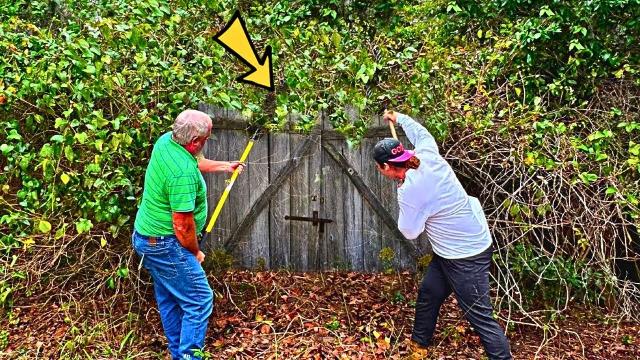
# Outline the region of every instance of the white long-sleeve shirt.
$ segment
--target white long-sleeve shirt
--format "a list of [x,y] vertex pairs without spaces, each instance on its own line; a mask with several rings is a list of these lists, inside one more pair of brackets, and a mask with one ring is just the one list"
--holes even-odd
[[416,239],[425,229],[435,254],[448,259],[464,258],[479,254],[488,248],[492,242],[491,236],[483,210],[478,199],[468,196],[450,166],[440,155],[434,138],[424,127],[406,115],[397,113],[397,121],[415,148],[416,155],[420,160],[420,167],[408,170],[403,184],[398,190],[399,215],[398,222],[399,229],[407,239]]

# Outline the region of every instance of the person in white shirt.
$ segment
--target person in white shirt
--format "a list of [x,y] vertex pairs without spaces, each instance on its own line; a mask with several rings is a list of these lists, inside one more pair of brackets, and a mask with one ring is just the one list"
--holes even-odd
[[431,344],[440,306],[453,291],[465,316],[479,336],[490,359],[511,359],[510,346],[502,328],[494,318],[489,291],[489,273],[492,257],[492,239],[484,213],[478,199],[468,196],[450,166],[439,153],[435,139],[424,127],[408,116],[397,112],[386,111],[383,119],[399,124],[415,149],[407,151],[398,140],[387,138],[378,142],[373,151],[373,157],[381,174],[399,183],[398,194],[399,212],[398,227],[407,239],[416,239],[424,230],[428,236],[434,255],[421,284],[416,303],[415,321],[411,340],[415,348],[426,348]]

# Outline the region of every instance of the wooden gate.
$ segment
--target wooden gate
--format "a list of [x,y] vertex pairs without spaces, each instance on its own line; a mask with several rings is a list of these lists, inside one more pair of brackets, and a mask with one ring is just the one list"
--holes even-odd
[[[266,134],[255,143],[245,171],[237,180],[212,232],[205,237],[205,249],[223,246],[231,253],[239,266],[251,268],[262,266],[272,269],[280,268],[301,271],[340,269],[360,271],[378,271],[384,267],[379,256],[382,249],[389,248],[394,251],[393,266],[399,269],[414,269],[416,255],[429,249],[425,235],[414,241],[407,241],[398,230],[396,221],[398,209],[395,182],[385,179],[379,174],[371,157],[372,148],[379,139],[390,136],[388,127],[377,118],[375,125],[367,131],[364,139],[356,149],[350,148],[344,138],[323,121],[309,134],[301,134],[291,130]],[[204,150],[207,158],[217,160],[238,160],[251,135],[247,123],[238,113],[203,105],[199,109],[209,114],[214,122],[214,131]],[[209,174],[204,176],[207,183],[210,216],[226,184],[228,176]],[[398,136],[405,145],[410,145],[399,128]]]

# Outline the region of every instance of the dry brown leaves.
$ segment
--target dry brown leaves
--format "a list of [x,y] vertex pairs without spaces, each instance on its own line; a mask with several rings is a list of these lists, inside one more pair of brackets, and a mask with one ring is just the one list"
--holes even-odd
[[[232,271],[219,278],[210,277],[210,282],[217,294],[215,310],[211,318],[205,348],[214,359],[406,359],[412,355],[408,344],[414,317],[413,301],[416,297],[418,281],[412,273],[389,275],[333,272],[325,273],[306,273]],[[24,303],[15,307],[12,323],[0,318],[0,328],[9,330],[9,346],[0,354],[0,358],[16,358],[17,352],[33,355],[37,352],[41,358],[58,358],[65,343],[75,339],[78,355],[87,354],[99,359],[122,358],[126,354],[142,359],[156,359],[166,355],[165,343],[150,287],[141,309],[131,310],[127,298],[96,300],[72,311],[56,304],[40,306]],[[556,324],[564,331],[545,336],[543,329],[519,325],[512,326],[508,333],[515,359],[640,359],[640,328],[638,324],[612,321],[596,309],[574,309]],[[484,355],[482,344],[462,316],[452,296],[441,309],[434,346],[428,352],[427,359],[482,359]],[[117,349],[129,330],[128,326],[133,327],[136,337],[118,355],[104,355],[106,346]],[[77,341],[82,334],[92,334],[84,345]],[[95,331],[99,323],[109,323],[105,330]]]

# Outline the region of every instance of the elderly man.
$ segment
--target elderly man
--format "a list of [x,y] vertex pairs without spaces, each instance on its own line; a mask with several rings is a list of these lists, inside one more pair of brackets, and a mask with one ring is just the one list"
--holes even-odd
[[153,279],[155,295],[169,349],[173,359],[195,359],[194,351],[203,347],[209,317],[213,308],[213,294],[201,264],[206,256],[199,248],[197,239],[204,226],[207,215],[207,201],[206,186],[201,172],[233,172],[238,166],[242,171],[242,165],[237,162],[223,162],[204,159],[200,153],[211,132],[212,122],[209,116],[196,110],[187,110],[179,114],[173,125],[173,131],[164,134],[155,143],[145,177],[143,197],[136,217],[132,239],[134,248]]

